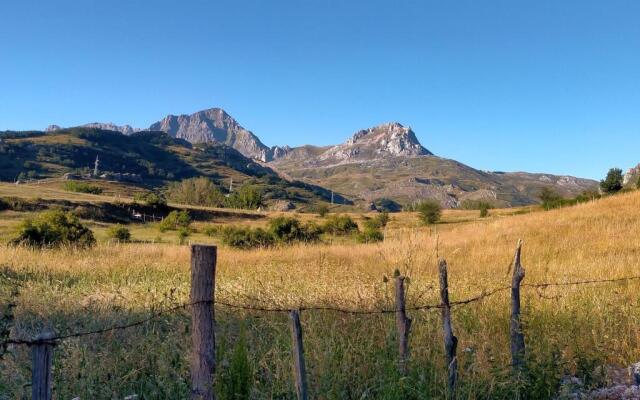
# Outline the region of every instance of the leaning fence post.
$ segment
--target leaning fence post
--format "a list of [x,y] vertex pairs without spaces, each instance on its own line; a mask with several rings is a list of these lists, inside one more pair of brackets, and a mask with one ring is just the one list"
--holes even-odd
[[511,310],[510,333],[511,346],[512,366],[515,372],[520,371],[524,363],[525,348],[524,335],[521,320],[520,285],[525,276],[525,271],[521,264],[521,254],[522,240],[519,240],[517,246],[513,263],[513,271],[511,293]]
[[290,315],[291,323],[292,347],[294,362],[294,368],[296,391],[298,400],[308,400],[306,370],[304,356],[303,338],[302,329],[300,321],[299,310],[291,310]]
[[214,297],[216,262],[217,255],[216,246],[206,245],[192,245],[191,250],[191,290],[190,299],[191,303],[192,329],[191,385],[191,400],[211,400],[215,398],[214,389],[215,355],[214,309],[213,305]]
[[398,334],[399,348],[399,368],[401,373],[406,373],[408,356],[408,341],[412,319],[407,317],[406,311],[405,292],[404,283],[405,277],[398,274],[396,278],[396,299],[396,325]]
[[439,276],[441,303],[442,309],[443,334],[447,368],[448,368],[448,384],[449,396],[455,398],[455,390],[457,378],[457,357],[456,355],[458,339],[453,333],[451,318],[451,310],[448,289],[448,277],[447,264],[445,259],[439,259]]
[[36,337],[37,343],[32,345],[32,400],[52,400],[52,375],[51,371],[53,356],[54,344],[51,340],[54,336],[53,331],[45,331]]

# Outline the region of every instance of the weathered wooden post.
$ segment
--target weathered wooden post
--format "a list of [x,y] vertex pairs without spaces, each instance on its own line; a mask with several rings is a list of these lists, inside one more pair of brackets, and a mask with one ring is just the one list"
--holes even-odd
[[207,245],[192,245],[191,250],[191,292],[190,299],[191,303],[192,329],[191,385],[191,400],[214,400],[215,348],[214,316],[214,296],[217,250],[215,246]]
[[448,289],[448,273],[446,260],[440,258],[439,263],[439,276],[441,303],[441,312],[443,324],[443,332],[445,352],[445,357],[448,370],[448,393],[451,398],[455,398],[455,393],[457,377],[457,355],[456,355],[458,339],[453,333],[451,318],[451,310]]
[[306,369],[304,357],[303,337],[299,314],[299,310],[290,310],[292,344],[292,350],[294,361],[294,370],[296,391],[298,400],[308,400]]
[[395,285],[396,293],[396,324],[398,336],[399,348],[399,366],[400,372],[404,374],[407,370],[408,352],[408,342],[412,320],[406,316],[406,304],[404,283],[405,277],[398,273],[396,279]]
[[511,345],[512,365],[515,372],[520,371],[524,364],[525,347],[524,336],[521,319],[520,285],[525,276],[525,271],[521,263],[521,254],[522,240],[519,240],[517,246],[513,263],[513,271],[511,293],[511,307],[510,336]]
[[50,330],[42,333],[36,337],[37,343],[32,345],[32,400],[52,400],[52,375],[51,370],[53,358],[54,343],[51,339],[54,337],[54,333]]

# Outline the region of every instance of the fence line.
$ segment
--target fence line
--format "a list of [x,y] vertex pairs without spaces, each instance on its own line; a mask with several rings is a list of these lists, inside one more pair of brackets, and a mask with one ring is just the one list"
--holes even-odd
[[[125,324],[116,325],[95,330],[78,332],[56,336],[46,341],[34,339],[10,339],[0,342],[0,348],[5,345],[32,345],[62,341],[69,339],[92,335],[107,333],[112,331],[123,330],[139,326],[165,315],[174,313],[198,304],[210,304],[223,307],[248,311],[276,313],[288,313],[293,310],[304,311],[328,311],[346,314],[361,315],[395,314],[397,309],[387,309],[365,310],[350,309],[328,306],[299,306],[272,308],[230,303],[216,299],[203,301],[184,303],[153,313],[148,317]],[[576,286],[590,284],[623,282],[624,281],[640,280],[640,276],[632,276],[600,280],[591,280],[551,283],[527,284],[523,283],[520,287],[533,288],[544,288],[558,286]],[[450,307],[463,306],[478,302],[504,291],[511,289],[511,285],[481,292],[479,295],[464,300],[450,301]],[[405,311],[420,311],[442,309],[442,303],[413,306],[407,306]]]
[[440,303],[407,307],[404,284],[404,277],[396,273],[396,286],[395,307],[391,309],[352,309],[328,306],[266,307],[237,304],[215,299],[216,246],[197,245],[191,246],[191,302],[178,305],[153,312],[147,317],[127,323],[88,331],[81,331],[57,336],[52,332],[43,332],[34,339],[8,339],[0,342],[0,349],[5,349],[9,345],[26,345],[32,347],[32,399],[51,400],[51,364],[54,346],[65,340],[127,329],[142,325],[162,316],[190,308],[192,318],[191,399],[214,400],[215,348],[215,306],[259,312],[288,313],[291,320],[294,375],[298,399],[308,399],[302,328],[300,321],[300,311],[326,311],[357,315],[395,314],[399,349],[399,364],[401,373],[406,373],[406,364],[409,358],[409,340],[411,320],[407,315],[408,311],[424,311],[440,309],[442,316],[445,359],[448,371],[447,392],[449,396],[455,396],[457,377],[457,339],[453,334],[451,315],[453,308],[479,302],[504,291],[511,290],[511,308],[510,329],[512,364],[513,371],[518,373],[524,365],[525,340],[520,315],[520,288],[545,289],[551,287],[574,286],[640,280],[640,275],[605,279],[580,280],[561,282],[521,283],[525,276],[521,261],[522,242],[519,240],[512,265],[513,273],[511,285],[484,290],[478,295],[460,301],[450,301],[446,260],[439,260]]

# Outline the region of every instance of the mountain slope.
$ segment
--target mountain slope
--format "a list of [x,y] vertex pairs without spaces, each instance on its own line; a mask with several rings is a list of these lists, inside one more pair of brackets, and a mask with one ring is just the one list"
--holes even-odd
[[[232,179],[236,187],[246,182],[262,188],[266,199],[270,201],[287,200],[303,206],[331,200],[331,191],[314,185],[297,181],[286,181],[271,169],[242,155],[236,150],[225,145],[210,143],[193,145],[185,140],[173,138],[162,132],[147,131],[126,135],[114,131],[86,128],[74,128],[45,132],[0,132],[0,180],[12,182],[16,179],[61,177],[64,173],[86,174],[92,171],[97,156],[100,161],[100,174],[106,173],[109,179],[122,179],[149,188],[163,187],[166,183],[199,176],[205,176],[213,180],[224,192]],[[337,202],[349,204],[348,200],[336,194]]]
[[543,174],[513,173],[496,173],[480,171],[458,162],[435,156],[420,144],[413,131],[397,123],[388,123],[357,132],[343,144],[323,148],[310,146],[288,149],[284,155],[267,164],[295,179],[299,179],[335,190],[366,202],[382,198],[388,198],[404,204],[427,198],[437,199],[444,207],[456,207],[466,200],[486,200],[501,206],[533,204],[538,202],[538,196],[543,187],[550,187],[565,196],[573,196],[596,186],[595,181],[570,177]]

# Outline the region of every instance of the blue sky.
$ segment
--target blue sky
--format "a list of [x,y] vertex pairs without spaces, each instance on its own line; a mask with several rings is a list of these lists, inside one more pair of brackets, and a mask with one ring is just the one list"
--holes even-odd
[[216,106],[222,107],[267,144],[332,144],[342,142],[355,131],[387,121],[398,121],[413,128],[423,145],[437,154],[482,169],[545,172],[600,178],[611,165],[627,169],[640,161],[640,0],[430,1],[325,0],[183,1],[7,0],[0,3],[0,130],[44,129],[50,123],[68,126],[99,120],[144,127],[168,114],[188,113]]

